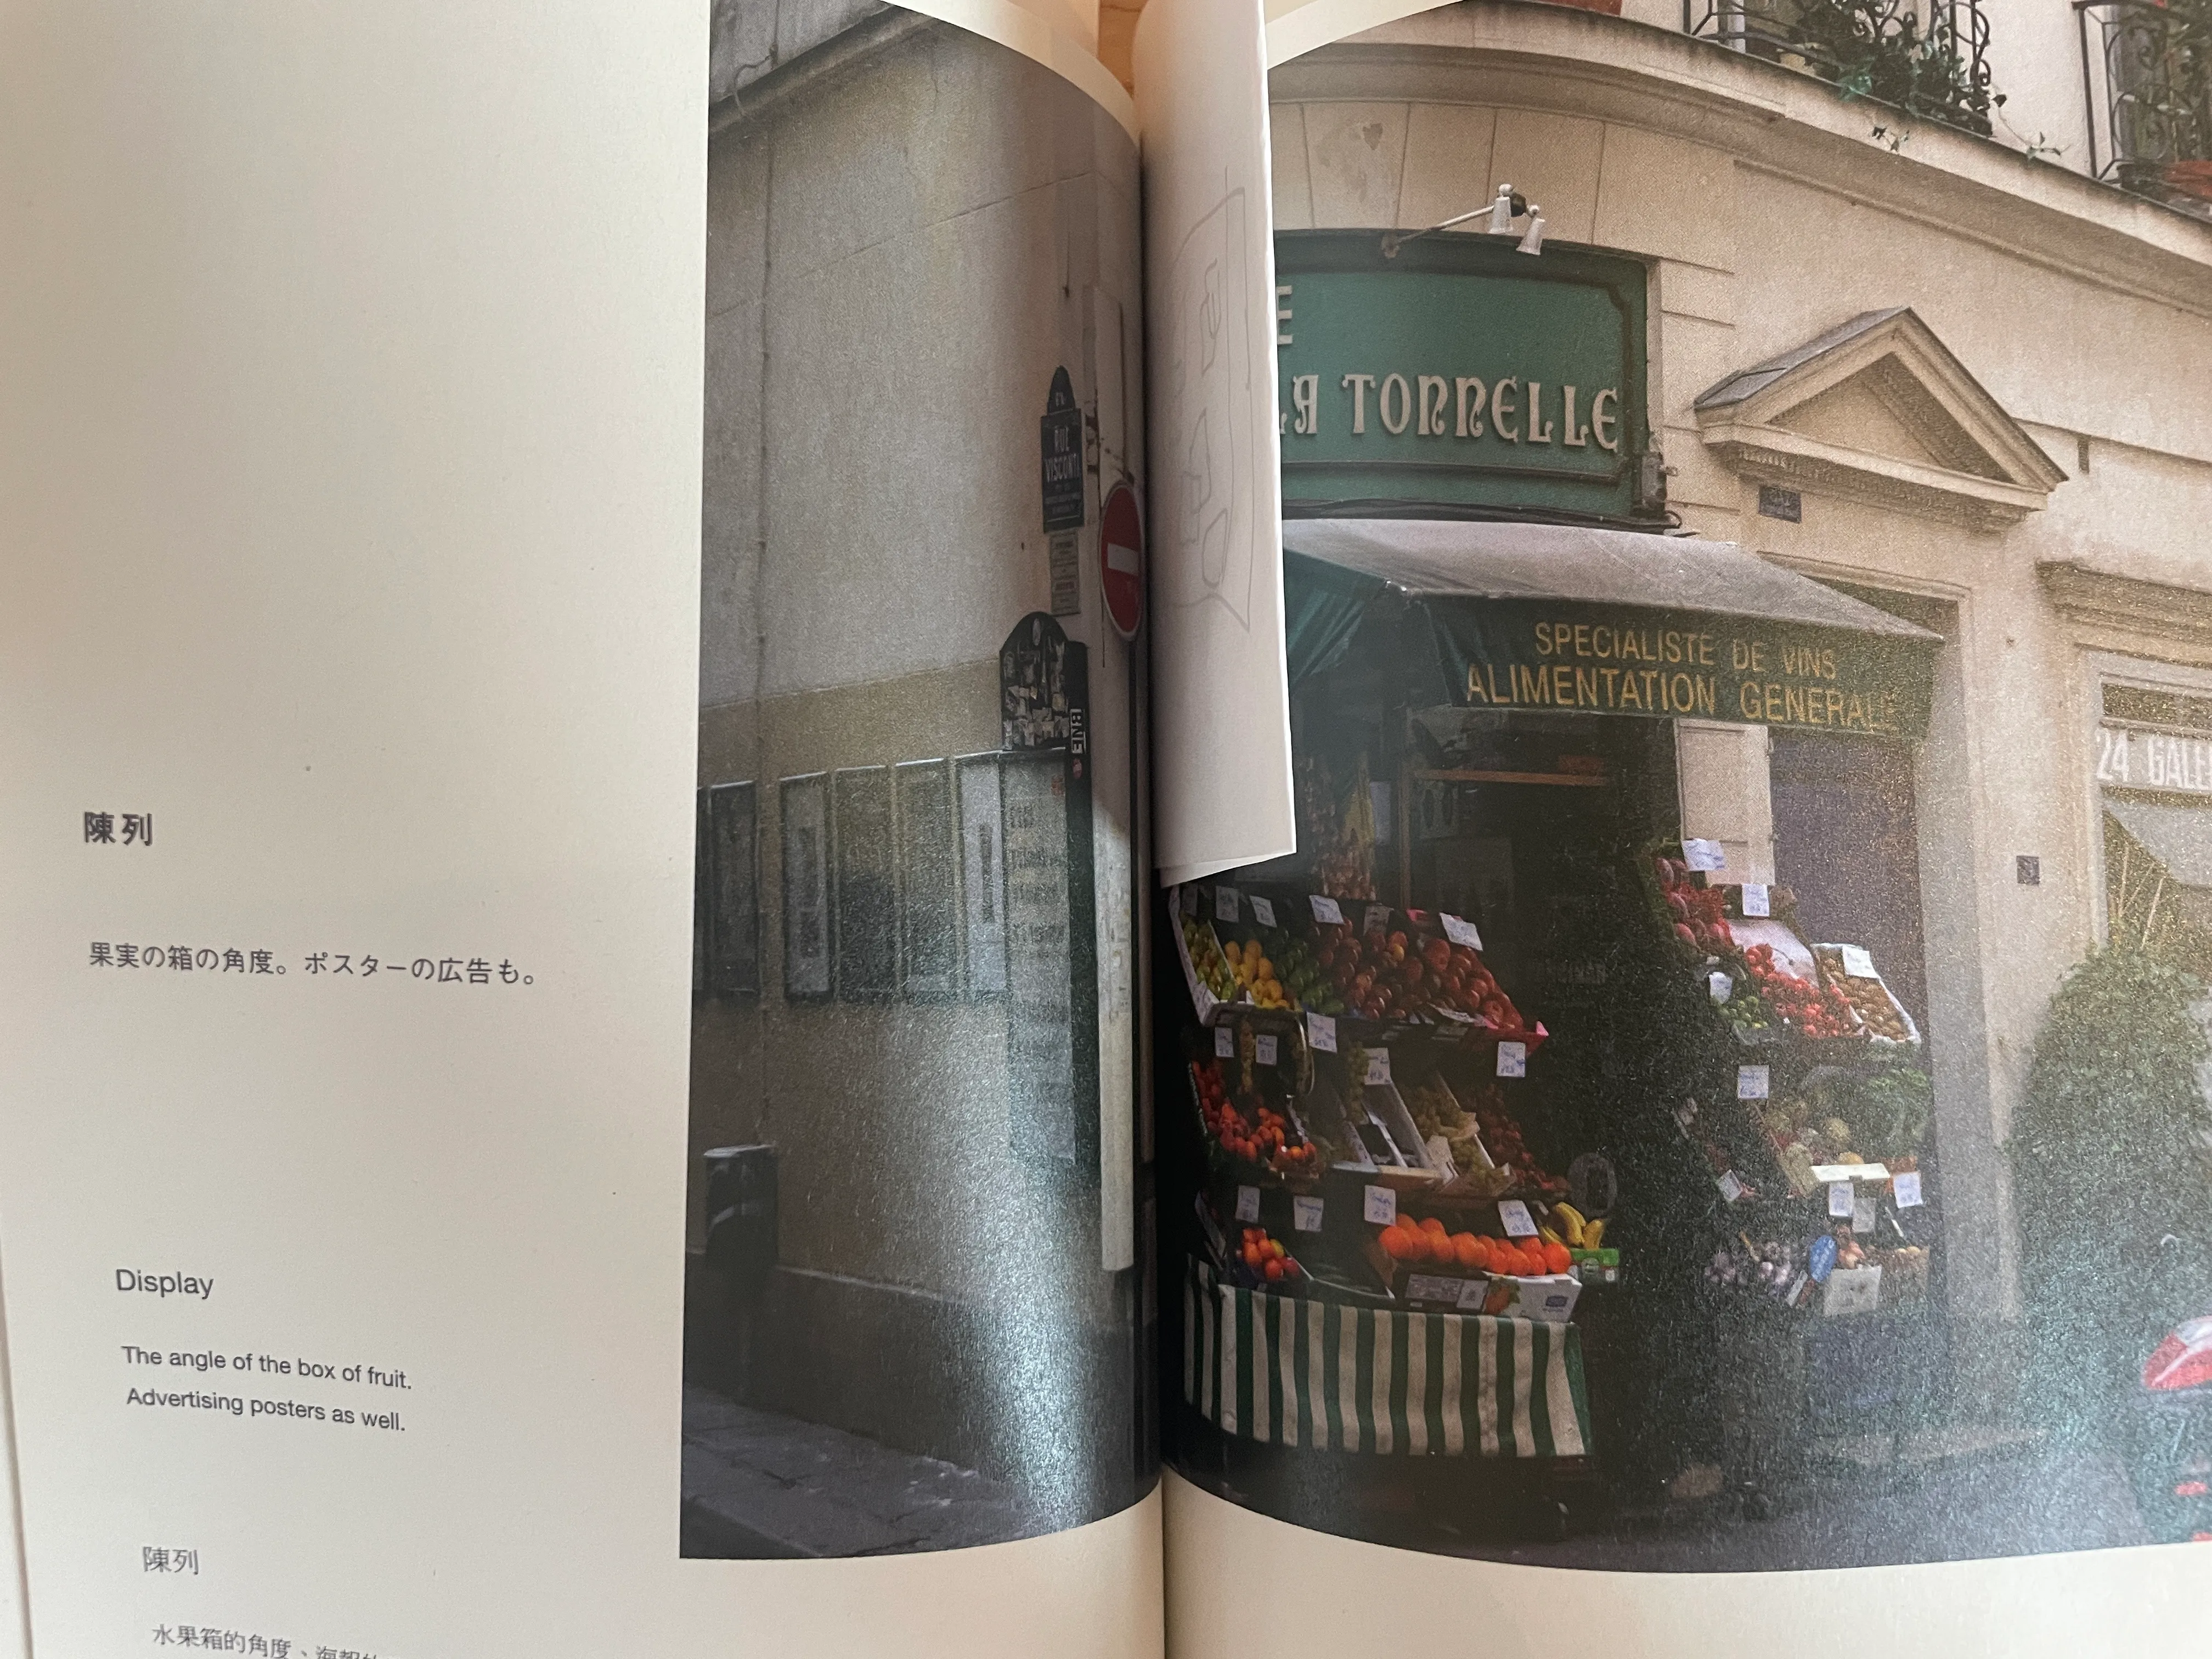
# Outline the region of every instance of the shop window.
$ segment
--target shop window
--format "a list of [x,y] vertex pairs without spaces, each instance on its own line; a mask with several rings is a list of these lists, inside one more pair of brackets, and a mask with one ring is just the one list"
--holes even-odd
[[816,774],[785,778],[778,787],[781,809],[783,990],[787,1000],[811,1000],[826,997],[831,990],[832,903],[830,875],[830,817],[826,775]]
[[751,781],[718,784],[706,791],[701,841],[704,852],[704,879],[694,885],[706,893],[703,919],[695,915],[695,937],[703,931],[705,989],[715,993],[756,996],[760,990],[759,910],[757,866],[757,788]]
[[941,759],[902,763],[895,769],[900,898],[900,975],[902,994],[911,1000],[945,1001],[956,995],[957,902],[953,791],[950,763]]
[[1004,996],[1007,988],[1005,837],[999,755],[990,753],[958,757],[953,763],[957,802],[963,981],[967,995],[975,1000]]
[[831,776],[832,842],[834,867],[834,947],[836,993],[841,1001],[875,1001],[894,997],[897,988],[897,904],[891,767],[841,769]]

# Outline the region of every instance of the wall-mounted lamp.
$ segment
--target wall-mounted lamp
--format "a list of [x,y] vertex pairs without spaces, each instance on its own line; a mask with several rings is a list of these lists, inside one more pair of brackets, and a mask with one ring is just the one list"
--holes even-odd
[[1395,258],[1401,246],[1437,231],[1449,229],[1479,218],[1487,220],[1483,230],[1492,235],[1512,235],[1514,221],[1525,218],[1528,226],[1517,246],[1517,252],[1534,255],[1541,252],[1545,224],[1540,206],[1531,204],[1508,184],[1501,185],[1495,198],[1485,206],[1412,233],[1391,232],[1382,237],[1382,250],[1385,258]]

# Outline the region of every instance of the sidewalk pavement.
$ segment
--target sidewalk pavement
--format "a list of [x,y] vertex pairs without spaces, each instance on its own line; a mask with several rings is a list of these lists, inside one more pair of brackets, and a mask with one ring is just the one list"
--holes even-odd
[[738,1404],[708,1389],[686,1386],[683,1408],[682,1550],[684,1556],[727,1559],[792,1559],[848,1557],[962,1547],[1027,1536],[1047,1530],[1017,1491],[949,1462],[896,1450],[859,1435]]

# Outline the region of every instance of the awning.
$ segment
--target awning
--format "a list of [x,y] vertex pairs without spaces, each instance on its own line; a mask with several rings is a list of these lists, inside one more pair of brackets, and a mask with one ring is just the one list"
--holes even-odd
[[1439,697],[1483,708],[1694,718],[1917,738],[1926,732],[1937,635],[1723,542],[1571,526],[1468,521],[1323,519],[1285,523],[1286,634],[1292,688],[1337,663],[1378,605],[1405,611],[1407,629],[1389,648],[1434,662]]
[[2105,811],[2119,822],[2131,837],[2157,860],[2173,880],[2187,887],[2212,889],[2212,808],[2116,799],[2109,796],[2104,801]]

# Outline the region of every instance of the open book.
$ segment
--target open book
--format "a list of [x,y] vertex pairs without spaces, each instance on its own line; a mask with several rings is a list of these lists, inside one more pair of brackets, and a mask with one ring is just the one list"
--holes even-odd
[[1877,0],[663,0],[22,4],[0,9],[0,1659],[139,1655],[1239,1655],[2196,1650],[2212,1504],[2212,59],[2202,6],[2087,3],[2045,19]]

